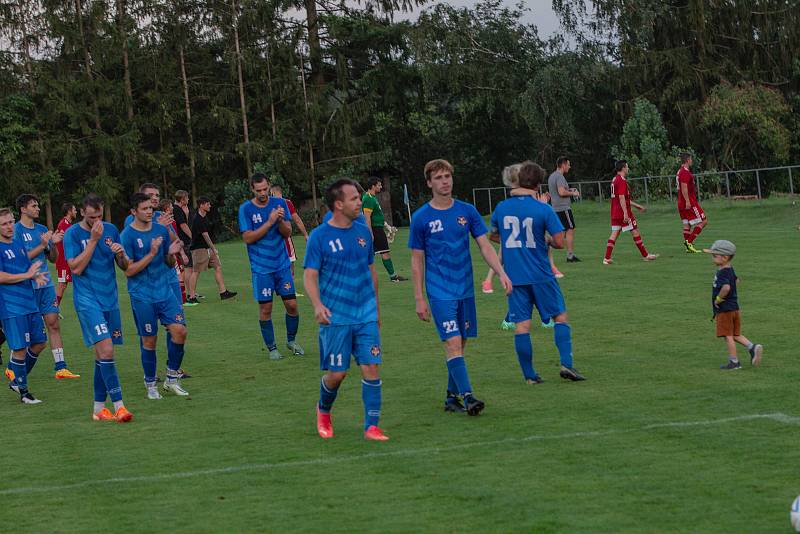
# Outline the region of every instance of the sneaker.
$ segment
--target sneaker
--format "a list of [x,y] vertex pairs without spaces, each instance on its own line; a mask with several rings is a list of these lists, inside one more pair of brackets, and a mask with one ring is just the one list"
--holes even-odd
[[727,363],[723,365],[720,366],[720,369],[725,370],[733,370],[740,369],[742,368],[741,364],[738,360],[734,361],[733,361],[729,359]]
[[163,398],[158,390],[157,384],[155,382],[151,384],[145,383],[147,392],[147,398],[150,400],[159,400]]
[[554,328],[555,324],[554,320],[551,318],[549,322],[545,323],[546,322],[541,322],[542,329],[543,328],[549,329]]
[[582,381],[587,379],[576,370],[577,369],[566,367],[562,365],[560,371],[560,377],[568,380],[575,381]]
[[477,399],[471,394],[464,395],[464,401],[466,405],[466,411],[469,416],[476,416],[480,414],[485,407],[485,403]]
[[103,408],[100,412],[95,413],[91,416],[93,421],[114,421],[115,419],[114,415],[107,408]]
[[407,278],[396,274],[392,276],[391,275],[390,280],[393,282],[397,282],[406,281],[409,279]]
[[329,413],[324,413],[320,412],[318,403],[316,407],[317,421],[317,430],[320,437],[324,439],[329,439],[334,437],[334,432],[332,427],[331,414]]
[[30,405],[42,403],[43,401],[34,397],[29,391],[25,390],[20,390],[20,402],[24,404],[30,404]]
[[578,257],[573,255],[574,256],[568,257],[566,261],[570,263],[579,262],[581,261]]
[[220,299],[222,300],[226,300],[234,297],[239,293],[235,292],[232,292],[227,290],[221,293],[220,294]]
[[482,292],[486,294],[492,294],[494,291],[491,282],[485,279],[482,283]]
[[194,298],[188,298],[184,304],[183,303],[184,307],[190,307],[197,306],[199,303],[197,298],[196,297]]
[[559,271],[556,267],[552,267],[551,269],[554,276],[558,279],[560,279],[564,277],[564,274]]
[[613,259],[609,258],[604,258],[602,261],[603,265],[609,265],[613,264]]
[[8,383],[8,385],[9,389],[14,392],[18,394],[20,393],[20,388],[15,381],[12,381]]
[[130,422],[133,418],[133,414],[127,410],[125,406],[120,406],[120,408],[116,410],[115,415],[114,413],[114,418],[117,422],[122,423]]
[[466,412],[466,409],[457,396],[453,395],[448,395],[445,402],[444,407],[444,412],[461,413]]
[[206,297],[207,296],[198,293],[197,295],[196,293],[196,299],[205,299]]
[[276,347],[272,349],[269,349],[269,359],[275,361],[283,359],[283,356]]
[[650,253],[645,257],[642,259],[645,261],[652,261],[658,258],[660,254],[656,254]]
[[536,374],[533,378],[526,378],[526,384],[530,385],[534,385],[541,384],[545,381],[543,379],[540,375]]
[[687,253],[701,253],[702,251],[696,248],[692,243],[688,241],[684,241],[685,251]]
[[763,346],[760,344],[754,344],[752,348],[749,350],[751,362],[751,366],[757,366],[760,364],[763,351]]
[[389,437],[384,434],[382,430],[378,426],[371,426],[365,431],[364,438],[368,440],[381,441],[388,441]]
[[177,379],[172,379],[168,378],[163,384],[164,391],[172,392],[176,395],[181,396],[189,396],[189,392],[182,388],[180,384]]
[[287,347],[292,355],[301,356],[305,355],[304,349],[295,341],[287,342]]
[[55,379],[75,379],[80,378],[80,375],[72,373],[69,369],[65,368],[58,370],[55,374]]
[[515,323],[504,320],[500,322],[500,329],[506,331],[510,331],[515,329]]

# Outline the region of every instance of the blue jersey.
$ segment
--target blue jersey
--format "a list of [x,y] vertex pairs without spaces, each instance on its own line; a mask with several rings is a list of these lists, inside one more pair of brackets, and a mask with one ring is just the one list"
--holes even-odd
[[421,250],[425,252],[425,273],[426,291],[430,300],[458,300],[474,297],[474,287],[471,255],[470,250],[470,236],[477,238],[484,235],[489,231],[474,206],[454,199],[453,205],[445,210],[436,209],[428,203],[415,211],[412,217],[408,246],[412,249]]
[[[0,319],[23,316],[38,312],[37,302],[34,292],[35,282],[31,280],[25,280],[12,284],[0,284]],[[19,274],[27,272],[32,263],[27,256],[27,251],[22,241],[14,238],[11,243],[0,242],[0,271],[10,274]]]
[[[49,231],[47,227],[41,224],[35,223],[33,228],[26,227],[21,222],[17,222],[14,227],[14,237],[23,243],[25,248],[28,252],[41,244],[41,236]],[[46,250],[48,252],[53,243],[48,243],[47,248],[30,261],[34,262],[39,260],[42,264],[39,271],[47,276],[47,281],[45,285],[40,287],[53,287],[53,283],[48,268]]]
[[345,229],[335,227],[324,223],[312,231],[308,240],[304,262],[304,268],[317,270],[319,274],[320,301],[331,311],[331,325],[352,325],[377,321],[377,304],[370,267],[374,260],[374,255],[371,230],[364,225],[354,224],[349,228]]
[[[74,286],[73,293],[74,304],[77,311],[90,310],[111,311],[119,308],[114,255],[110,246],[120,241],[120,236],[117,228],[110,223],[103,222],[104,232],[96,246],[89,263],[81,274],[71,273]],[[89,241],[91,234],[90,230],[85,230],[80,223],[70,227],[65,234],[64,239],[65,258],[69,260],[79,256],[85,249]]]
[[553,235],[565,231],[553,208],[529,196],[513,196],[499,203],[492,214],[490,223],[494,234],[499,232],[504,269],[514,286],[540,283],[554,279],[549,260],[545,232]]
[[[366,220],[364,214],[360,213],[357,218],[353,220],[354,223],[358,223],[366,226]],[[322,222],[325,223],[329,222],[332,218],[333,212],[329,210],[323,217]]]
[[[246,245],[252,273],[261,274],[268,274],[290,268],[290,262],[283,236],[279,231],[279,224],[275,223],[262,238],[255,242]],[[289,208],[284,199],[271,196],[264,207],[256,206],[252,200],[248,200],[240,206],[238,220],[240,232],[255,231],[266,223],[272,210],[283,207],[286,221],[290,216]]]
[[166,227],[158,223],[153,223],[149,231],[140,231],[131,226],[126,227],[121,234],[121,242],[129,259],[134,262],[139,261],[150,253],[151,242],[160,236],[163,241],[157,253],[146,267],[135,275],[127,278],[127,288],[131,297],[144,302],[151,303],[162,302],[174,298],[172,286],[175,281],[175,270],[165,263],[169,253],[170,237]]

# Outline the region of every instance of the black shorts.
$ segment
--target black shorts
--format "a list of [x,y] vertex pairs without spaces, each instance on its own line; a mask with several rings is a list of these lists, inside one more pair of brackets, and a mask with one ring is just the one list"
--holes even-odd
[[390,249],[387,237],[385,232],[382,226],[380,227],[371,227],[374,243],[373,241],[374,250],[375,254],[384,253],[388,253]]
[[192,252],[190,248],[190,244],[188,244],[184,242],[183,245],[183,249],[186,254],[188,258],[188,263],[183,266],[189,268],[193,267],[193,265]]
[[565,230],[575,229],[575,225],[574,216],[571,209],[567,209],[566,211],[556,212]]

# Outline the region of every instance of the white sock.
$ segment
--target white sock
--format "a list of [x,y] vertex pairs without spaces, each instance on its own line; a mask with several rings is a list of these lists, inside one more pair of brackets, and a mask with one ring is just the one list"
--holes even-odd
[[101,402],[95,401],[94,404],[94,412],[95,414],[100,412],[101,411],[105,408],[105,402]]
[[63,350],[63,348],[54,348],[56,349],[52,349],[53,358],[55,363],[59,363],[64,361]]
[[124,404],[122,400],[118,400],[120,401],[114,401],[113,403],[115,411],[124,406]]

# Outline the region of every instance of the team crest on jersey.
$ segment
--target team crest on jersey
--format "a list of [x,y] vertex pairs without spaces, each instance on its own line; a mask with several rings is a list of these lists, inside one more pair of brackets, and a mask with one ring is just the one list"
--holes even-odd
[[378,356],[381,352],[381,351],[380,347],[376,346],[372,346],[371,350],[371,354],[374,356]]
[[122,337],[122,333],[121,330],[117,329],[112,332],[112,338],[120,338]]
[[283,288],[287,290],[291,289],[291,284],[290,282],[286,282],[283,287]]
[[467,223],[467,221],[466,217],[462,216],[459,216],[457,219],[457,223],[460,225],[465,226]]
[[111,237],[106,237],[104,241],[107,246],[110,247],[113,245],[113,239],[112,241]]
[[366,241],[363,237],[359,237],[357,240],[358,245],[362,247],[366,247]]
[[176,322],[180,322],[184,320],[184,318],[183,314],[176,314],[175,316],[175,320]]

